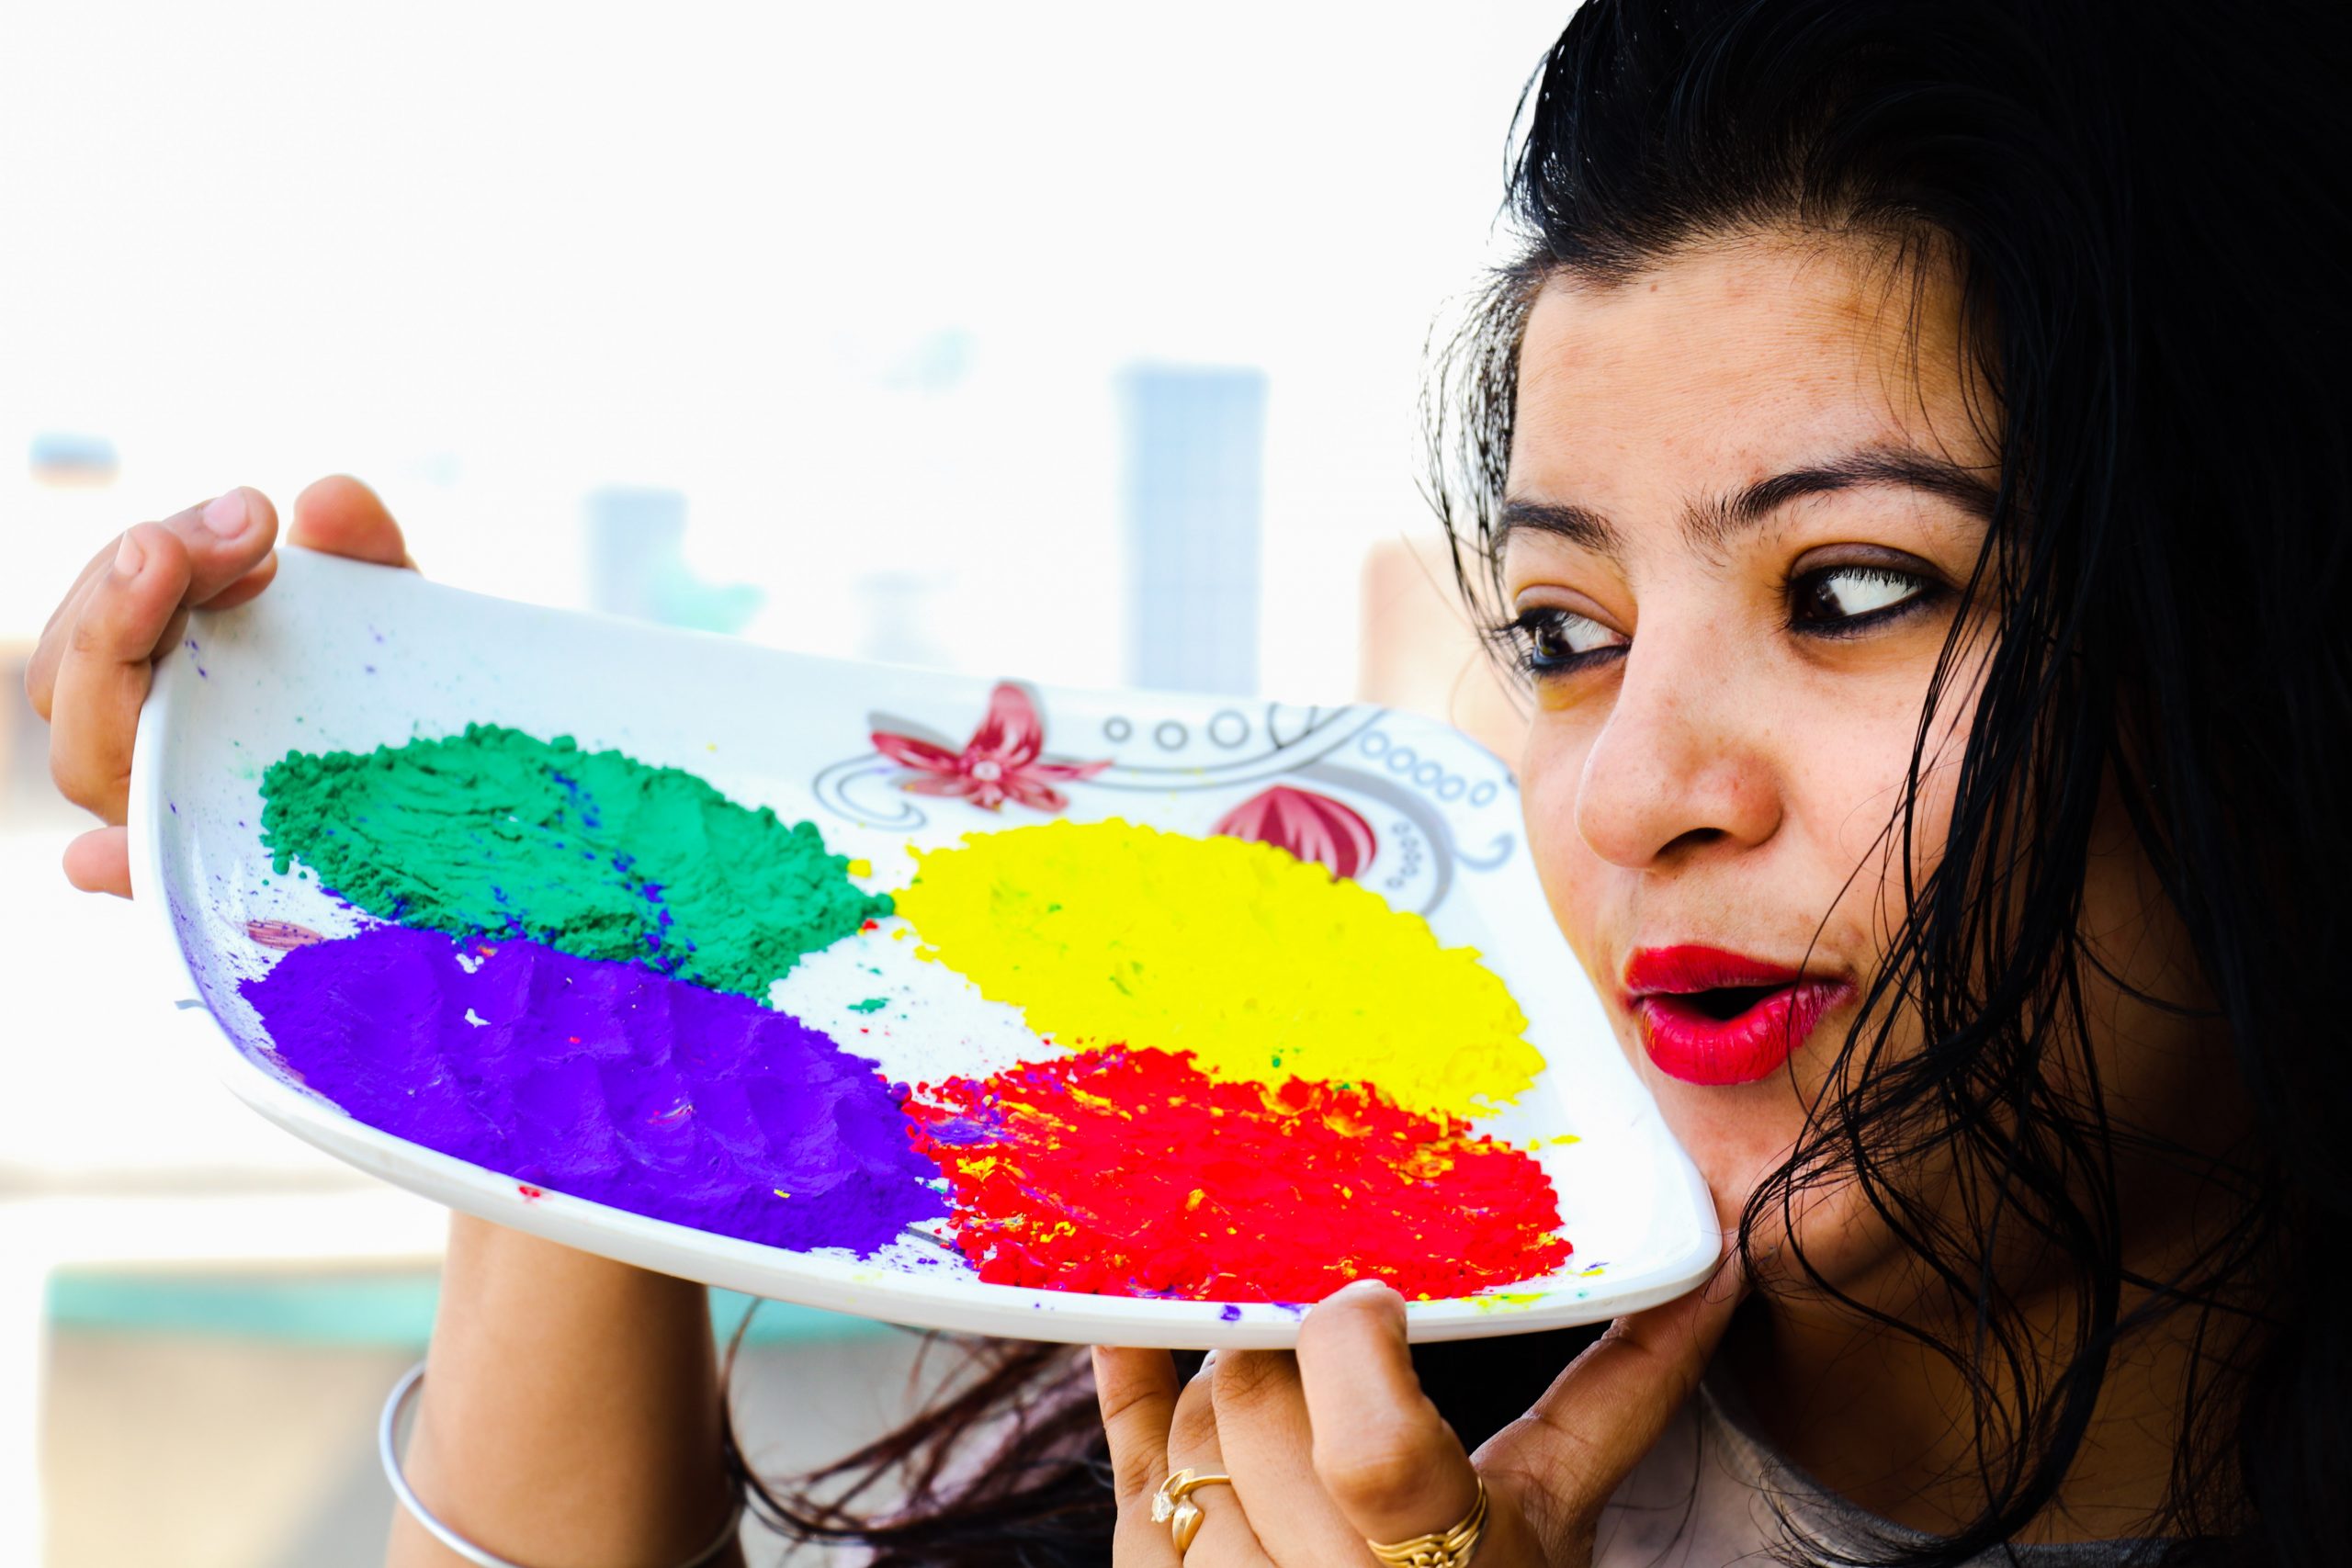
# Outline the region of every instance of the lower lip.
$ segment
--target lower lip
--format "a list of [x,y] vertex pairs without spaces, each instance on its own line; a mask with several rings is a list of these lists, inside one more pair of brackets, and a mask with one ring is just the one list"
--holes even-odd
[[1661,1071],[1681,1081],[1702,1086],[1725,1086],[1754,1082],[1780,1069],[1826,1012],[1850,996],[1851,986],[1841,982],[1803,981],[1772,993],[1735,1018],[1719,1021],[1699,1009],[1689,996],[1656,992],[1636,998],[1632,1004],[1648,1057]]

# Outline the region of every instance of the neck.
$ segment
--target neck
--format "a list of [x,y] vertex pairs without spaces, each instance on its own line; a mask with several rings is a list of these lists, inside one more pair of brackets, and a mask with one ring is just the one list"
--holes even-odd
[[[1996,1405],[1978,1448],[1978,1393],[1948,1358],[1909,1333],[1871,1323],[1819,1296],[1791,1294],[1752,1300],[1726,1339],[1722,1358],[1775,1449],[1822,1485],[1863,1509],[1924,1533],[1950,1536],[1976,1519],[1987,1503],[1986,1459],[1998,1463],[2017,1405],[2014,1375],[1994,1356],[1983,1362]],[[2182,1425],[2184,1391],[2199,1368],[2198,1312],[2182,1308],[2127,1334],[2110,1359],[2084,1438],[2054,1499],[2014,1538],[2022,1542],[2109,1540],[2148,1535],[2165,1508]],[[2075,1284],[2062,1279],[2013,1297],[2018,1334],[2034,1386],[2043,1390],[2075,1355]],[[2198,1205],[2193,1198],[2172,1210],[2178,1221],[2163,1234],[2143,1237],[2126,1258],[2126,1276],[2163,1280],[2194,1259]],[[1966,1352],[1977,1337],[1973,1319],[1899,1312],[1937,1342]],[[2126,1319],[2151,1301],[2149,1292],[2126,1287],[2120,1311]]]
[[[1949,1536],[1978,1518],[1988,1504],[1986,1470],[2006,1461],[2023,1383],[2041,1396],[2077,1357],[2078,1268],[2054,1249],[2007,1255],[1993,1263],[2006,1287],[2013,1367],[1980,1338],[1972,1303],[1922,1292],[1916,1261],[1902,1254],[1844,1287],[1858,1300],[1918,1332],[1888,1327],[1801,1288],[1758,1295],[1736,1323],[1723,1354],[1774,1446],[1818,1482],[1860,1506],[1917,1530]],[[2228,1038],[2210,998],[2193,987],[2161,1008],[2152,998],[2181,988],[2181,964],[2147,966],[2177,944],[2136,940],[2143,926],[2109,920],[2094,928],[2117,933],[2101,964],[2128,981],[2097,992],[2093,1037],[2113,1139],[2106,1145],[2109,1196],[2121,1225],[2120,1321],[2131,1322],[2155,1298],[2129,1280],[2203,1280],[2242,1227],[2241,1184],[2212,1179],[2217,1168],[2240,1166],[2256,1120],[2231,1072]],[[2201,1336],[2199,1308],[2164,1311],[2123,1337],[2109,1359],[2089,1421],[2055,1496],[2014,1538],[2029,1543],[2147,1536],[2165,1514],[2191,1382],[2227,1394],[2214,1363],[2259,1303],[2256,1280],[2198,1287],[2222,1298],[2214,1335]],[[2109,858],[2139,880],[2100,907],[2145,910],[2163,907],[2140,857]],[[1991,1387],[1981,1390],[1921,1337],[1974,1358]],[[1849,1189],[1824,1215],[1873,1226]],[[1988,1192],[1973,1206],[1950,1201],[1947,1213],[1981,1224]],[[2032,1231],[2012,1215],[2007,1234]]]

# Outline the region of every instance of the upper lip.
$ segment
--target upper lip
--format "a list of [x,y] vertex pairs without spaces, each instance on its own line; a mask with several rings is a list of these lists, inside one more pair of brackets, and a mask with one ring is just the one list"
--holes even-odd
[[1677,945],[1639,949],[1630,957],[1624,974],[1624,989],[1630,1000],[1660,994],[1688,994],[1728,987],[1778,987],[1826,977],[1727,950],[1700,945]]

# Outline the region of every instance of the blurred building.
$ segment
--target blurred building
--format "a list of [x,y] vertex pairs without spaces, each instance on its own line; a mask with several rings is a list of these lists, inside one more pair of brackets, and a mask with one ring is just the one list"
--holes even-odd
[[101,487],[111,484],[119,475],[119,460],[113,441],[102,435],[71,432],[44,432],[35,435],[30,444],[28,467],[35,482],[51,487]]
[[1125,457],[1124,504],[1128,550],[1130,683],[1151,688],[1249,695],[1258,689],[1266,377],[1258,369],[1140,366],[1124,371],[1119,382]]
[[764,602],[763,591],[750,584],[708,582],[695,573],[684,557],[687,501],[680,491],[656,488],[605,488],[589,494],[585,503],[585,548],[590,602],[594,609],[671,626],[723,633],[740,631]]

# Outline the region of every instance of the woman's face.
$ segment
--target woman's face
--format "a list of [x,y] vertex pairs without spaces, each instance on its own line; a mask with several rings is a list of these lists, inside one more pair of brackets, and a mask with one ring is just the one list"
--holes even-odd
[[[1859,243],[1747,242],[1686,254],[1613,288],[1555,279],[1538,296],[1526,326],[1506,501],[1503,588],[1536,708],[1521,773],[1531,837],[1555,915],[1605,1001],[1628,1055],[1708,1180],[1726,1221],[1793,1144],[1904,905],[1901,859],[1892,838],[1935,668],[1984,538],[1996,465],[1968,416],[1950,285],[1895,270]],[[1914,836],[1915,871],[1932,865],[1948,815],[1947,779],[1964,742],[1973,649],[1928,733],[1928,759]],[[1806,1254],[1831,1280],[1854,1280],[1886,1250],[1865,1211],[1832,1193],[1804,1219]]]

